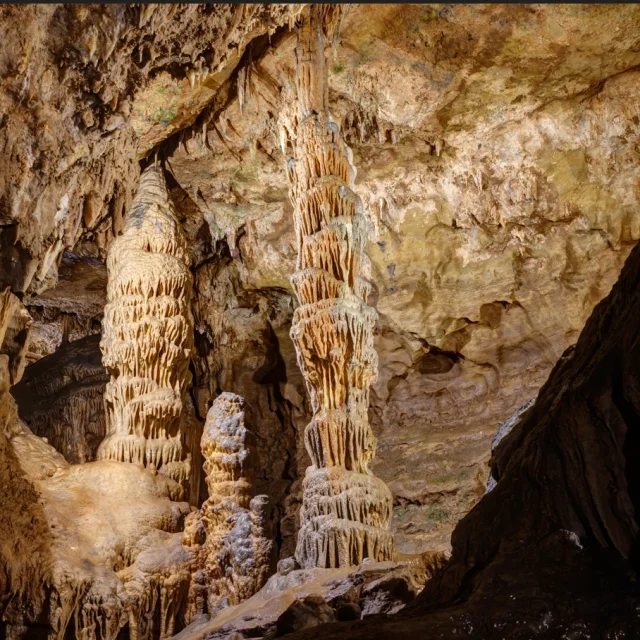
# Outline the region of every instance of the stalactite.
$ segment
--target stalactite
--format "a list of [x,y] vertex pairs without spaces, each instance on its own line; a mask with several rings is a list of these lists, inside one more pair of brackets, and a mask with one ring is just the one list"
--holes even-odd
[[305,432],[305,444],[312,461],[303,483],[303,501],[296,556],[302,567],[339,567],[357,564],[365,557],[386,561],[394,556],[394,540],[389,528],[392,511],[392,498],[387,486],[367,469],[374,452],[376,441],[368,421],[369,388],[377,374],[377,355],[373,347],[373,333],[377,313],[366,302],[371,285],[361,276],[367,258],[363,252],[368,232],[368,224],[363,214],[361,201],[354,191],[355,170],[350,150],[328,113],[328,86],[324,47],[325,25],[337,18],[327,6],[313,5],[298,31],[297,64],[298,113],[295,128],[295,161],[287,159],[287,173],[290,178],[298,254],[297,267],[292,283],[300,305],[294,313],[291,335],[312,402],[314,417]]
[[160,169],[151,166],[141,175],[140,186],[126,220],[123,234],[112,243],[108,256],[108,302],[105,308],[102,343],[103,362],[112,376],[105,391],[107,434],[98,451],[98,458],[137,463],[164,473],[184,486],[190,473],[190,456],[184,444],[183,432],[185,423],[184,396],[190,379],[189,362],[193,344],[193,322],[190,309],[192,283],[186,241],[169,200],[163,175]]
[[25,355],[29,342],[29,332],[32,321],[31,317],[22,303],[7,287],[4,291],[0,292],[0,359],[6,360],[6,381],[8,385],[16,384],[22,376],[26,364]]
[[198,585],[206,585],[207,609],[212,615],[224,606],[237,604],[255,594],[266,583],[273,561],[273,545],[270,534],[269,505],[267,495],[254,495],[254,482],[258,462],[253,435],[245,426],[249,421],[249,407],[241,397],[230,393],[222,393],[214,402],[208,413],[201,443],[209,497],[202,507],[201,515],[207,537],[203,548],[204,558],[202,575],[198,576],[193,591],[195,599],[203,590]]

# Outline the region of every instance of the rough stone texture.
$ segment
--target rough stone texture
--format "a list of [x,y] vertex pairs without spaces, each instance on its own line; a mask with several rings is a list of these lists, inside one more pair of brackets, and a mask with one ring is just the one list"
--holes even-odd
[[[0,513],[0,595],[1,626],[5,627],[8,619],[16,629],[16,635],[22,631],[30,611],[38,610],[46,595],[43,580],[45,567],[50,560],[50,551],[46,543],[48,528],[36,491],[25,475],[9,440],[20,429],[16,429],[18,420],[15,402],[8,392],[13,381],[20,381],[12,376],[11,371],[24,353],[24,347],[18,348],[10,330],[12,326],[20,325],[26,312],[22,304],[6,290],[0,297],[0,353],[0,381],[0,480],[3,489]],[[11,637],[11,625],[8,633],[2,633]]]
[[367,224],[362,212],[362,204],[353,190],[356,171],[350,160],[351,152],[329,114],[325,37],[331,9],[314,5],[299,27],[296,52],[297,116],[289,125],[295,137],[295,158],[287,158],[286,170],[290,178],[298,258],[292,282],[299,305],[293,316],[291,336],[311,400],[313,418],[305,430],[305,445],[311,461],[304,478],[296,558],[302,567],[334,568],[358,564],[366,557],[381,561],[393,559],[395,551],[392,533],[388,531],[392,513],[392,497],[385,484],[369,472],[369,462],[374,455],[376,442],[368,421],[369,389],[377,374],[377,355],[373,348],[373,329],[376,319],[375,311],[365,303],[370,291],[363,251],[367,236]]
[[640,632],[638,588],[640,512],[640,473],[636,463],[640,445],[639,419],[640,415],[640,247],[634,248],[610,296],[598,304],[575,345],[557,363],[532,406],[497,447],[490,466],[497,484],[454,529],[452,559],[429,583],[412,606],[394,618],[323,628],[290,636],[298,640],[319,636],[329,639],[432,637],[513,638],[636,638]]
[[[576,339],[595,304],[608,292],[638,235],[636,211],[640,202],[637,141],[639,15],[637,6],[446,6],[352,6],[342,22],[334,54],[330,52],[329,89],[332,114],[352,149],[357,170],[356,188],[374,231],[365,251],[371,260],[372,300],[379,314],[374,345],[379,357],[379,377],[371,392],[370,420],[379,445],[370,469],[387,483],[394,496],[394,529],[398,549],[407,554],[434,547],[447,549],[452,527],[484,493],[491,443],[498,426],[537,393],[556,360]],[[222,281],[208,297],[233,329],[222,334],[209,313],[198,316],[217,364],[220,389],[239,392],[255,406],[269,407],[256,427],[269,442],[259,454],[268,474],[281,488],[272,497],[277,509],[287,494],[285,527],[295,522],[300,478],[307,464],[301,437],[279,465],[268,458],[282,432],[302,431],[311,414],[288,338],[292,291],[286,276],[295,270],[296,244],[276,117],[293,83],[295,35],[284,33],[246,73],[242,106],[235,93],[212,115],[206,133],[195,128],[171,154],[171,171],[195,208],[207,222],[213,238],[227,238],[231,267],[203,266],[202,283],[210,282],[216,268]],[[250,393],[246,389],[249,376],[265,381]]]
[[[177,74],[182,87],[191,87],[190,77],[214,74],[233,72],[248,44],[290,20],[290,6],[257,5],[244,7],[231,5],[154,5],[137,7],[125,5],[87,6],[56,4],[24,6],[3,5],[0,9],[0,38],[4,44],[0,64],[0,111],[3,115],[0,131],[0,198],[2,281],[16,292],[43,290],[55,282],[58,261],[63,251],[74,246],[80,238],[92,239],[102,251],[119,230],[138,178],[137,157],[168,134],[164,127],[177,113],[167,116],[158,103],[135,103],[136,95],[149,84],[151,78],[162,71]],[[134,130],[132,110],[145,104],[154,108]],[[182,125],[196,117],[198,102],[185,95],[189,115],[180,115]]]
[[[138,190],[125,220],[123,233],[110,246],[108,258],[108,293],[101,344],[104,363],[112,376],[105,390],[107,433],[98,450],[98,459],[136,463],[160,472],[186,486],[191,477],[192,456],[187,444],[185,396],[191,377],[189,365],[193,347],[193,320],[190,307],[193,278],[189,268],[186,239],[175,217],[161,168],[150,166],[142,174]],[[199,464],[199,455],[192,463]]]
[[[355,6],[344,16],[329,68],[330,105],[358,166],[356,188],[375,231],[365,251],[371,259],[372,303],[380,314],[374,341],[381,371],[370,396],[370,421],[379,444],[371,469],[388,484],[394,496],[393,529],[401,552],[448,547],[451,529],[484,492],[490,448],[497,426],[536,394],[558,357],[574,342],[596,303],[608,292],[638,234],[638,81],[640,17],[637,5],[381,5]],[[254,408],[259,467],[257,490],[270,496],[281,558],[294,551],[303,473],[309,462],[301,436],[311,414],[289,333],[294,303],[288,276],[295,268],[296,244],[276,117],[295,78],[292,65],[296,36],[278,25],[288,22],[289,7],[173,6],[1,6],[0,109],[0,238],[1,276],[16,294],[28,289],[24,302],[34,320],[27,362],[53,352],[67,335],[71,341],[99,331],[96,317],[81,321],[74,311],[29,302],[55,291],[89,309],[64,278],[103,273],[108,244],[119,231],[138,179],[137,157],[159,150],[173,176],[168,185],[187,238],[194,271],[196,336],[194,404],[202,421],[211,400],[222,391],[241,393]],[[211,78],[196,78],[198,64],[208,64]],[[268,15],[276,26],[269,42]]]
[[102,363],[99,347],[100,335],[91,335],[65,345],[54,353],[39,360],[32,366],[27,367],[26,372],[21,381],[10,390],[16,400],[21,417],[35,434],[44,438],[72,464],[95,460],[98,446],[105,436],[106,428],[104,405],[104,390],[109,377]]
[[[127,625],[130,639],[171,636],[189,585],[192,556],[181,544],[183,519],[190,509],[189,504],[176,501],[182,491],[179,485],[165,476],[152,473],[138,466],[108,461],[71,465],[43,439],[33,434],[19,418],[14,400],[8,392],[11,360],[5,354],[0,360],[0,477],[3,489],[0,513],[0,603],[3,636],[12,639],[47,637],[62,640],[73,628],[77,638],[114,640]],[[0,337],[8,337],[6,329],[26,312],[23,306],[4,295],[0,300]]]
[[[25,354],[27,365],[57,351],[69,343],[89,335],[101,334],[101,322],[106,302],[107,271],[104,261],[97,257],[98,253],[95,247],[76,245],[75,250],[83,253],[64,252],[58,268],[58,281],[53,287],[38,294],[26,295],[23,301],[33,320],[31,327],[28,350]],[[83,255],[88,250],[90,255]]]
[[284,613],[280,615],[276,623],[276,630],[275,637],[279,637],[299,630],[308,628],[335,621],[336,617],[334,611],[319,595],[312,594],[307,596],[303,599],[294,601]]
[[364,611],[373,614],[393,609],[398,611],[414,600],[425,584],[442,565],[445,558],[438,554],[425,554],[405,562],[377,562],[367,559],[359,566],[336,569],[313,568],[279,572],[271,577],[261,591],[240,605],[226,609],[210,621],[196,619],[177,636],[174,640],[237,640],[256,637],[274,638],[335,620],[360,618]]
[[11,292],[7,287],[0,295],[0,366],[2,373],[0,380],[0,389],[7,391],[13,385],[19,382],[22,377],[26,363],[26,351],[29,347],[32,318],[18,297]]
[[260,590],[273,570],[274,547],[271,539],[270,510],[267,495],[255,495],[255,480],[257,457],[255,449],[255,438],[249,429],[251,419],[249,407],[241,397],[230,393],[224,393],[217,397],[207,415],[201,442],[208,496],[201,509],[201,517],[207,537],[204,546],[202,581],[207,591],[207,611],[212,615],[228,606],[238,604]]

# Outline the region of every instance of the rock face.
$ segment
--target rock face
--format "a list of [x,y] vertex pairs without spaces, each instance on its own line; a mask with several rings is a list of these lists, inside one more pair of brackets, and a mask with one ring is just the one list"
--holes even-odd
[[[235,68],[247,47],[255,40],[287,23],[300,7],[283,5],[209,5],[137,7],[116,4],[93,9],[55,4],[48,6],[14,7],[6,4],[0,10],[0,35],[6,54],[0,61],[0,74],[6,81],[0,90],[0,111],[4,114],[0,135],[0,208],[1,286],[10,285],[15,293],[42,290],[55,283],[58,262],[64,250],[88,240],[104,250],[121,229],[122,219],[131,202],[139,174],[137,159],[176,128],[171,122],[177,114],[153,85],[152,77],[181,68],[182,99],[192,110],[175,118],[180,127],[192,123],[197,114],[192,108],[213,95]],[[143,98],[134,104],[134,94]],[[208,80],[209,89],[201,87]]]
[[[13,639],[40,637],[114,640],[126,632],[131,639],[171,636],[182,611],[190,581],[191,551],[181,545],[183,520],[190,510],[189,504],[177,501],[183,489],[175,482],[162,474],[153,474],[140,466],[108,461],[71,465],[43,439],[33,434],[19,418],[16,405],[8,390],[10,359],[0,358],[0,477],[4,489],[0,514],[0,603],[3,636]],[[24,313],[24,307],[8,298],[0,298],[0,338],[7,335],[6,328],[16,323]],[[57,358],[72,370],[73,359]]]
[[[366,559],[360,566],[335,569],[299,569],[279,571],[269,579],[263,589],[248,600],[237,606],[227,608],[211,621],[195,620],[177,636],[175,640],[238,640],[257,637],[274,638],[337,620],[347,621],[391,611],[399,611],[414,600],[425,584],[442,565],[444,558],[439,554],[425,554],[406,562],[376,562]],[[324,632],[323,628],[313,630],[316,634]]]
[[[0,396],[0,612],[11,636],[168,636],[206,608],[208,595],[200,558],[208,536],[196,510],[207,497],[198,457],[203,424],[212,401],[225,391],[241,394],[254,409],[255,493],[270,497],[274,543],[280,558],[294,556],[301,523],[308,532],[316,516],[301,508],[305,471],[310,463],[304,436],[330,386],[304,380],[291,330],[309,374],[319,368],[309,343],[312,330],[331,333],[350,308],[344,336],[357,329],[378,354],[378,374],[368,390],[348,380],[344,394],[369,393],[358,410],[378,441],[368,469],[392,491],[395,547],[403,555],[450,548],[452,529],[484,495],[495,434],[513,428],[494,450],[490,492],[456,532],[454,560],[415,607],[402,609],[405,622],[384,620],[365,631],[372,637],[446,636],[514,637],[639,636],[626,572],[635,570],[622,556],[635,557],[634,421],[633,340],[615,351],[616,313],[633,327],[622,300],[585,346],[570,352],[595,307],[609,292],[640,235],[640,7],[636,5],[363,5],[325,10],[328,27],[324,80],[313,83],[313,97],[325,86],[330,116],[318,113],[319,130],[306,134],[296,112],[296,16],[306,18],[306,5],[0,5],[0,391],[14,391],[25,428],[8,393]],[[170,477],[130,463],[92,459],[105,426],[95,347],[107,296],[106,257],[122,232],[141,171],[157,155],[194,276],[192,382],[181,389],[181,466],[192,456],[187,506]],[[320,189],[318,201],[289,199],[299,148],[310,140],[314,153],[361,201],[369,240],[360,248],[361,220],[303,233],[312,206],[334,205],[333,195]],[[333,607],[340,634],[361,633],[354,618],[366,612],[394,611],[406,594],[401,582],[380,575],[368,598]],[[372,285],[365,305],[344,303],[319,327],[315,309],[306,335],[295,296],[323,305],[336,288],[355,295],[365,279]],[[328,263],[327,236],[335,232],[339,244],[360,255],[360,267],[338,275]],[[329,612],[311,599],[292,611],[289,629]],[[355,466],[374,440],[343,450]],[[321,478],[307,490],[321,494],[330,483]],[[304,243],[321,248],[310,257],[300,254]],[[504,423],[534,397],[538,404]],[[564,364],[538,395],[560,357]],[[337,144],[329,155],[316,153],[328,141]],[[583,371],[571,369],[579,351]],[[594,584],[602,589],[597,599],[587,591]]]
[[[394,502],[392,526],[400,553],[449,548],[452,527],[483,496],[491,445],[497,426],[537,393],[557,359],[574,342],[596,303],[608,293],[638,235],[640,161],[637,146],[640,12],[637,5],[402,5],[348,7],[327,57],[331,115],[353,151],[357,191],[372,229],[365,251],[371,262],[371,304],[379,312],[373,338],[380,369],[370,394],[369,421],[379,444],[369,468],[390,487]],[[296,269],[297,244],[276,115],[291,104],[289,88],[295,84],[295,33],[285,26],[301,5],[189,5],[173,7],[2,5],[0,19],[5,55],[0,62],[0,111],[6,115],[0,130],[0,197],[2,277],[33,317],[27,363],[52,352],[64,342],[99,332],[108,246],[120,232],[140,175],[136,158],[160,151],[172,173],[169,188],[188,239],[197,291],[192,304],[197,326],[193,400],[202,423],[211,401],[222,391],[238,392],[254,406],[260,468],[258,493],[268,493],[274,507],[276,538],[283,557],[294,553],[307,455],[302,434],[313,414],[289,335],[294,295],[288,276]]]
[[205,473],[209,496],[200,509],[207,538],[203,549],[204,559],[203,580],[207,590],[207,611],[213,615],[226,606],[235,605],[250,597],[262,587],[273,570],[274,548],[270,533],[271,528],[268,497],[264,495],[255,495],[255,480],[257,461],[255,438],[247,426],[250,422],[249,408],[241,397],[230,393],[222,393],[214,402],[208,413],[201,442]]
[[368,463],[374,454],[376,441],[368,421],[369,387],[377,374],[377,355],[373,347],[373,333],[376,317],[375,310],[365,304],[371,285],[362,277],[367,228],[361,203],[354,191],[355,169],[349,161],[350,153],[335,124],[329,119],[327,75],[324,50],[324,10],[314,7],[299,30],[297,60],[298,115],[295,124],[295,160],[291,166],[291,198],[293,202],[298,260],[292,283],[300,305],[294,313],[291,332],[300,368],[307,383],[314,415],[305,432],[305,444],[312,462],[305,475],[296,557],[301,566],[330,568],[358,565],[366,556],[380,561],[391,559],[394,553],[393,536],[389,529],[392,512],[392,497],[385,484],[369,472]]
[[358,638],[391,639],[411,637],[448,638],[465,635],[475,638],[545,638],[572,637],[595,638],[634,638],[640,633],[638,588],[640,511],[640,474],[635,463],[640,449],[640,368],[640,247],[635,247],[610,295],[597,306],[575,345],[558,362],[534,403],[497,446],[491,465],[496,485],[454,529],[452,559],[429,583],[413,605],[393,619],[315,630],[315,634],[300,633],[291,638]]
[[104,330],[101,345],[104,363],[112,376],[105,391],[107,434],[98,451],[98,459],[137,463],[158,471],[184,485],[189,480],[191,457],[185,445],[185,424],[184,398],[191,376],[188,369],[193,345],[193,322],[190,305],[192,282],[185,239],[169,200],[162,171],[152,166],[142,174],[138,191],[125,221],[123,234],[111,244],[108,259],[108,297],[103,324]]
[[54,353],[39,360],[27,369],[21,381],[10,390],[16,401],[22,418],[36,435],[43,437],[72,464],[88,462],[96,459],[97,449],[107,433],[104,406],[104,390],[109,377],[101,362],[99,346],[100,336],[91,335],[65,345]]
[[29,348],[25,355],[28,365],[63,348],[69,343],[90,335],[99,335],[101,331],[101,322],[106,302],[106,287],[107,281],[106,264],[92,251],[78,245],[77,249],[82,255],[69,251],[63,253],[58,269],[58,281],[54,286],[36,295],[28,295],[24,297],[24,303],[33,320],[30,331]]
[[2,376],[0,386],[7,389],[12,385],[20,381],[26,364],[25,353],[28,348],[30,336],[29,336],[32,319],[20,300],[7,288],[0,295],[0,362],[2,366]]
[[[327,54],[330,112],[353,151],[357,191],[372,229],[365,251],[371,262],[372,304],[379,314],[373,342],[379,358],[378,380],[371,386],[369,420],[379,444],[369,468],[390,487],[394,500],[392,527],[400,553],[450,548],[451,530],[484,493],[492,440],[499,425],[536,394],[565,349],[574,343],[596,303],[608,293],[638,235],[640,160],[636,144],[639,113],[640,13],[636,5],[454,5],[443,7],[404,4],[350,7]],[[195,127],[167,146],[187,220],[197,210],[214,237],[228,241],[219,266],[204,263],[197,278],[208,313],[199,313],[199,344],[212,365],[202,387],[239,392],[257,408],[256,433],[268,444],[258,451],[269,478],[260,492],[270,491],[283,528],[283,555],[289,555],[296,535],[302,478],[308,463],[302,433],[312,414],[288,333],[294,293],[288,277],[296,268],[297,244],[276,115],[292,103],[288,88],[295,85],[295,34],[284,32],[247,71],[243,84],[235,81],[225,104],[205,113],[208,128]],[[273,447],[287,452],[278,462],[269,455]],[[244,86],[242,105],[235,89]]]

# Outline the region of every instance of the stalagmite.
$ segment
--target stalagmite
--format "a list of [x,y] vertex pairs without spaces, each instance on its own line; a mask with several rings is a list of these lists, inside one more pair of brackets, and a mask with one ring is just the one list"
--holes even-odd
[[358,564],[365,556],[382,561],[394,557],[394,540],[389,528],[392,511],[392,497],[386,485],[368,471],[368,463],[374,454],[376,441],[368,421],[369,387],[377,375],[377,355],[372,345],[376,311],[365,303],[371,286],[362,276],[368,260],[363,252],[369,230],[360,199],[353,190],[356,171],[351,161],[352,154],[328,112],[327,70],[324,53],[324,13],[332,10],[313,4],[298,33],[297,58],[298,115],[293,127],[296,136],[295,161],[287,159],[287,173],[290,178],[298,252],[297,269],[291,280],[300,305],[295,312],[291,332],[299,363],[311,398],[314,415],[305,432],[305,443],[312,462],[304,480],[296,558],[302,567],[340,567]]
[[212,614],[224,606],[237,604],[256,593],[266,582],[273,564],[273,545],[269,531],[269,505],[267,495],[254,495],[254,481],[257,465],[257,458],[253,434],[247,428],[249,409],[243,398],[231,393],[222,393],[214,402],[208,413],[201,443],[209,497],[202,506],[201,513],[207,537],[204,546],[204,567],[200,582],[206,585],[207,610]]
[[190,454],[185,447],[183,431],[185,423],[184,396],[190,379],[189,364],[193,343],[193,321],[190,309],[192,282],[186,241],[169,200],[163,175],[160,169],[151,166],[141,175],[140,186],[125,222],[124,233],[111,244],[107,261],[109,279],[101,345],[104,363],[112,376],[105,390],[107,435],[98,450],[98,458],[137,463],[165,474],[184,486],[190,474]]

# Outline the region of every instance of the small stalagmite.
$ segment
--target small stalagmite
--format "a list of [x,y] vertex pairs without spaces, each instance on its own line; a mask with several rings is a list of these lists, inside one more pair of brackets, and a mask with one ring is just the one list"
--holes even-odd
[[207,537],[204,546],[204,575],[200,581],[207,585],[207,609],[212,615],[226,605],[238,604],[260,590],[269,576],[274,562],[274,549],[270,534],[269,502],[266,495],[255,495],[254,482],[258,462],[253,433],[246,427],[250,422],[250,409],[242,397],[226,392],[216,398],[208,413],[201,442],[209,497],[202,506],[201,513]]
[[291,127],[295,135],[295,159],[287,159],[287,169],[291,184],[290,195],[293,203],[298,256],[292,283],[300,305],[294,313],[291,335],[311,399],[314,415],[305,432],[305,443],[312,462],[305,475],[296,557],[301,566],[333,568],[359,564],[365,556],[380,561],[392,559],[395,553],[393,536],[389,529],[392,512],[392,497],[386,485],[369,471],[368,464],[374,454],[376,441],[368,421],[369,388],[377,374],[377,355],[373,347],[373,333],[377,312],[365,303],[371,286],[363,276],[369,267],[364,248],[368,234],[368,223],[363,214],[361,201],[354,191],[355,171],[351,151],[329,115],[327,73],[324,50],[324,26],[332,9],[328,6],[312,5],[298,32],[297,69],[298,113]]
[[151,166],[142,173],[138,191],[124,223],[124,231],[110,246],[107,261],[108,275],[107,304],[105,308],[101,346],[104,364],[111,375],[105,393],[107,434],[98,451],[98,458],[137,463],[165,474],[185,486],[190,474],[190,455],[184,443],[185,412],[183,408],[186,390],[190,380],[189,363],[193,346],[193,321],[190,308],[192,282],[186,241],[169,199],[162,169]]

